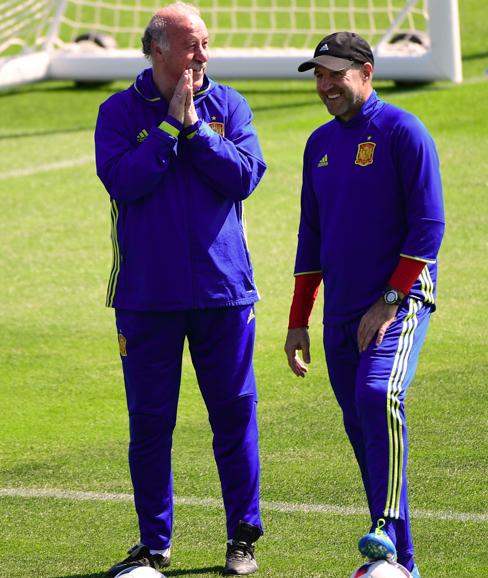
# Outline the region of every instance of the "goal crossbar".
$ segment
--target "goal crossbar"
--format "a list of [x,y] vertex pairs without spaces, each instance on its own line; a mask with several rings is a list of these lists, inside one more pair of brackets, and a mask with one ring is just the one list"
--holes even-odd
[[[376,42],[372,43],[375,56],[375,78],[402,81],[425,81],[448,80],[461,83],[462,77],[458,7],[457,0],[409,0],[403,3],[403,9],[391,14],[387,27],[383,31],[375,30]],[[91,82],[132,79],[150,63],[142,56],[141,49],[104,47],[92,42],[65,42],[60,39],[59,32],[69,0],[63,0],[56,3],[56,10],[40,46],[29,47],[23,54],[1,58],[2,37],[0,24],[0,88],[7,88],[19,84],[47,79],[70,80]],[[211,49],[207,73],[216,79],[261,78],[305,78],[312,73],[298,73],[297,66],[313,54],[314,45],[303,48],[284,47],[261,48],[225,46]],[[404,33],[412,27],[405,23],[413,8],[420,3],[426,7],[425,31],[419,32],[416,42],[409,41],[409,37],[416,33]],[[368,0],[369,5],[374,6],[374,0]],[[316,4],[318,0],[310,0],[310,4]],[[323,36],[331,31],[323,30]],[[12,5],[19,0],[10,0]]]

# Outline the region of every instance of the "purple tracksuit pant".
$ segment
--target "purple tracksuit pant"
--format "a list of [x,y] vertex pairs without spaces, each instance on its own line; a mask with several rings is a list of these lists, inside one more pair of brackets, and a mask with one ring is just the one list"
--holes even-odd
[[186,337],[200,389],[207,408],[213,435],[213,448],[220,478],[227,523],[227,537],[231,538],[240,519],[262,529],[259,505],[259,483],[260,471],[258,447],[257,408],[257,390],[252,362],[255,333],[255,320],[253,306],[170,312],[155,312],[116,310],[116,321],[124,375],[130,427],[129,462],[142,543],[152,549],[165,549],[170,546],[173,526],[173,490],[171,462],[172,435],[176,422],[184,342]]
[[366,351],[360,355],[357,344],[357,331],[360,321],[340,326],[324,326],[324,344],[330,381],[343,415],[345,429],[354,450],[361,472],[374,530],[378,518],[384,518],[386,522],[384,529],[396,545],[399,563],[411,569],[413,562],[413,545],[409,519],[406,470],[407,464],[407,433],[404,404],[406,392],[414,376],[420,351],[424,341],[432,307],[415,299],[407,298],[399,309],[396,319],[388,329],[381,345],[377,346],[373,340]]

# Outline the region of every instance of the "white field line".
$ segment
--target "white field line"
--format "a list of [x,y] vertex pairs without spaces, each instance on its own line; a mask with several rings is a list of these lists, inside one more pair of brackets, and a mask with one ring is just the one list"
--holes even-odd
[[[0,497],[65,499],[79,501],[96,501],[133,502],[132,494],[118,493],[102,493],[98,492],[27,488],[0,488]],[[291,513],[295,512],[340,515],[368,515],[367,508],[341,506],[325,504],[316,504],[294,503],[261,501],[262,511],[272,511],[286,513]],[[438,521],[446,521],[484,523],[488,522],[488,513],[470,513],[443,511],[414,510],[411,515],[415,518],[422,519],[430,519]],[[175,497],[175,504],[202,507],[222,507],[221,499],[207,498]]]
[[39,173],[79,166],[91,163],[94,163],[94,157],[93,156],[85,156],[74,159],[65,160],[56,162],[16,169],[4,172],[0,172],[0,180],[4,180],[17,177],[31,176]]

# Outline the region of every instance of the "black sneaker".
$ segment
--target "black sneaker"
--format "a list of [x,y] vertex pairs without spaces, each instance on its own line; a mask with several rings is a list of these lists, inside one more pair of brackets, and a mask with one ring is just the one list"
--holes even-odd
[[258,568],[254,553],[254,544],[261,535],[261,530],[257,527],[242,521],[240,521],[238,525],[232,542],[227,544],[226,563],[223,572],[224,575],[246,575],[254,573]]
[[120,562],[114,565],[106,572],[106,577],[113,578],[119,573],[126,568],[133,568],[141,566],[151,567],[159,571],[162,568],[170,566],[170,554],[165,556],[158,554],[150,554],[149,548],[140,543],[132,547],[128,552],[129,556]]

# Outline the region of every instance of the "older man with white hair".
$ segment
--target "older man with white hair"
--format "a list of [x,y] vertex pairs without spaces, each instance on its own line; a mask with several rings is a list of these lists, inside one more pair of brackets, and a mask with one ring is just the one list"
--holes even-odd
[[248,105],[239,93],[206,77],[208,54],[208,31],[196,8],[180,1],[155,12],[142,38],[143,52],[153,65],[142,72],[130,88],[110,97],[100,108],[95,135],[97,172],[111,198],[113,264],[107,291],[107,306],[115,308],[118,342],[122,361],[130,425],[129,461],[141,541],[129,551],[129,556],[108,570],[109,577],[130,566],[149,566],[159,570],[169,565],[173,523],[173,487],[171,463],[172,436],[176,421],[184,343],[186,339],[212,428],[214,454],[219,473],[227,523],[227,549],[224,573],[244,575],[257,571],[253,545],[263,532],[259,500],[259,467],[256,383],[252,364],[255,332],[254,305],[258,298],[243,225],[243,201],[253,192],[266,169]]

